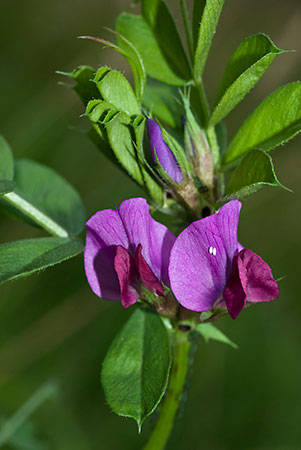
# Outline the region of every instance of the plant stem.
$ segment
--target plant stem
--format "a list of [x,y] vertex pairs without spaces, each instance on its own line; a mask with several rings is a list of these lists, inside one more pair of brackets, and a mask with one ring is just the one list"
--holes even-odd
[[67,231],[38,209],[30,203],[25,200],[17,194],[13,192],[1,196],[1,200],[5,201],[17,209],[44,229],[54,236],[61,237],[68,237]]
[[209,106],[202,79],[200,80],[195,82],[195,85],[199,94],[202,109],[203,111],[205,124],[204,122],[204,128],[207,128],[209,119],[210,117],[210,111]]
[[166,444],[172,429],[175,418],[178,410],[182,392],[185,384],[188,368],[190,348],[191,348],[191,343],[189,339],[189,333],[176,329],[174,336],[174,352],[173,361],[167,393],[162,406],[158,420],[152,433],[144,449],[145,450],[163,450]]

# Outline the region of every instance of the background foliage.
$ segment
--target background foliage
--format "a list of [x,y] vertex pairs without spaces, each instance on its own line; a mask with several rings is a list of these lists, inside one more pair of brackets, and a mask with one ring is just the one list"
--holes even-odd
[[[300,137],[282,149],[274,150],[273,157],[279,180],[292,189],[294,194],[268,187],[246,200],[242,213],[239,234],[242,243],[262,255],[273,268],[276,278],[287,275],[280,284],[281,296],[275,303],[247,309],[234,323],[230,318],[223,318],[219,325],[239,347],[237,351],[217,343],[200,344],[196,366],[192,375],[189,402],[182,414],[180,427],[176,427],[168,446],[173,449],[248,450],[294,450],[300,447],[301,396],[299,386],[301,372],[300,345],[299,256],[301,251],[300,228]],[[84,277],[82,258],[77,257],[72,260],[33,277],[2,286],[0,300],[0,420],[8,418],[42,385],[51,381],[54,391],[19,432],[27,438],[27,447],[21,447],[17,438],[5,448],[76,450],[140,448],[151,426],[152,418],[146,421],[142,436],[138,437],[134,422],[112,415],[105,403],[99,380],[100,365],[111,341],[130,312],[122,310],[121,305],[98,300],[91,292]],[[69,71],[80,64],[107,64],[128,71],[126,64],[115,53],[92,42],[75,40],[77,36],[86,34],[111,37],[103,26],[113,27],[114,20],[126,3],[116,0],[107,7],[105,1],[55,0],[51,2],[2,0],[0,22],[1,69],[0,74],[1,107],[0,114],[0,130],[12,147],[15,157],[31,158],[53,168],[63,175],[77,188],[85,202],[89,216],[99,209],[117,206],[123,199],[140,194],[138,188],[102,156],[85,136],[73,130],[69,126],[84,126],[84,119],[78,119],[83,110],[80,101],[74,93],[59,85],[55,70]],[[211,102],[229,57],[243,37],[262,31],[268,33],[279,48],[301,50],[299,25],[301,18],[301,9],[299,0],[278,1],[270,0],[227,0],[225,5],[204,76]],[[300,78],[300,56],[291,52],[274,61],[273,66],[244,101],[227,118],[230,134],[262,99],[279,86]],[[0,215],[0,242],[46,235],[42,231]]]

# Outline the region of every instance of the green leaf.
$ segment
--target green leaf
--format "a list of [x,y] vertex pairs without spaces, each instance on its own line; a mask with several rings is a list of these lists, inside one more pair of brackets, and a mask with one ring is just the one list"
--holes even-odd
[[226,344],[229,345],[235,349],[239,347],[234,343],[223,333],[211,323],[204,323],[202,324],[198,324],[196,327],[196,331],[203,336],[204,339],[206,343],[208,343],[210,339],[218,341]]
[[160,48],[152,30],[143,17],[126,13],[123,13],[118,16],[116,23],[116,30],[135,46],[142,58],[146,73],[153,78],[172,85],[180,86],[184,85],[188,82],[180,76],[177,75],[174,70],[166,60],[161,49]]
[[[217,24],[224,4],[224,0],[207,0],[203,12],[199,29],[197,43],[195,52],[194,63],[194,78],[197,82],[201,79],[207,58],[214,35],[216,31]],[[203,8],[203,2],[201,2],[201,8]]]
[[78,67],[71,72],[64,72],[58,71],[57,73],[71,78],[76,82],[76,86],[68,86],[74,89],[85,104],[87,104],[90,99],[99,98],[99,93],[95,84],[93,80],[95,76],[95,69],[89,66],[83,65]]
[[36,272],[64,261],[77,255],[83,251],[84,244],[80,239],[74,238],[60,238],[51,237],[45,238],[28,239],[7,243],[0,245],[0,284],[10,280],[28,276]]
[[[23,159],[15,161],[15,174],[14,179],[16,186],[14,193],[17,199],[24,200],[30,209],[31,205],[38,213],[40,212],[64,229],[67,233],[72,235],[81,232],[84,226],[86,217],[85,208],[78,194],[72,186],[63,178],[53,170],[39,163],[30,160]],[[7,199],[4,195],[1,205],[2,208],[8,209],[16,215],[26,219],[26,215],[19,210],[3,202]],[[30,214],[30,222],[35,222],[34,214]],[[9,203],[14,205],[14,202]],[[40,222],[36,222],[40,225]]]
[[212,125],[217,123],[225,117],[245,96],[255,85],[269,67],[276,56],[286,52],[276,47],[267,35],[259,33],[244,40],[238,47],[230,59],[224,73],[219,89],[213,112],[210,119],[210,124]]
[[134,179],[141,185],[143,185],[143,178],[142,173],[137,161],[137,153],[134,145],[130,127],[131,121],[129,117],[123,112],[118,112],[106,126],[106,131],[110,145],[116,157],[121,164]]
[[13,180],[14,170],[14,164],[13,155],[9,145],[2,135],[0,135],[0,180]]
[[206,3],[206,0],[194,0],[193,8],[192,25],[193,38],[194,48],[198,47],[197,46],[198,37],[199,29],[202,17]]
[[159,46],[167,60],[173,68],[176,74],[188,80],[191,79],[191,72],[189,63],[173,18],[167,6],[164,1],[152,0],[142,0],[142,9],[143,17],[151,28]]
[[255,192],[264,185],[278,186],[287,189],[277,179],[274,169],[272,159],[269,155],[262,151],[258,150],[253,150],[246,155],[234,172],[227,185],[225,193],[225,199],[241,198]]
[[146,85],[143,98],[143,104],[150,112],[154,116],[161,121],[173,128],[181,128],[181,119],[184,115],[184,110],[179,93],[178,88],[157,81],[149,78]]
[[169,337],[166,329],[159,315],[149,310],[137,309],[123,327],[111,345],[102,366],[101,378],[107,401],[115,413],[122,416],[134,418],[137,422],[140,431],[143,422],[155,409],[160,402],[166,390],[171,363],[171,353]]
[[15,183],[13,181],[9,180],[0,180],[0,196],[13,191],[15,187]]
[[99,91],[104,101],[113,104],[117,109],[126,113],[130,116],[135,115],[140,113],[140,108],[138,103],[134,92],[130,84],[127,80],[119,71],[115,70],[109,70],[98,82],[99,76],[99,71],[97,74],[95,80]]
[[231,142],[222,160],[223,165],[227,165],[240,158],[250,150],[255,148],[267,151],[280,145],[291,139],[301,131],[301,82],[293,82],[277,89],[262,102],[245,121]]

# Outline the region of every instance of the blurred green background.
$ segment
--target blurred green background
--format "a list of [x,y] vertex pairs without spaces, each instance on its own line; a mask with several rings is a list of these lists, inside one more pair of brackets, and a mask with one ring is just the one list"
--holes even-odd
[[[274,188],[266,188],[246,200],[242,211],[239,233],[240,241],[266,259],[272,267],[276,277],[287,276],[280,284],[281,294],[277,302],[248,309],[235,321],[225,317],[218,325],[240,346],[237,351],[217,343],[199,344],[188,401],[169,442],[168,449],[211,450],[296,450],[301,448],[301,399],[300,388],[301,370],[300,231],[300,179],[301,159],[300,138],[273,152],[276,169],[281,182],[293,189],[293,194]],[[154,420],[149,418],[140,437],[134,421],[115,416],[106,404],[99,380],[100,366],[110,342],[131,311],[123,311],[120,305],[99,300],[90,290],[84,276],[82,256],[31,277],[0,287],[0,421],[8,418],[45,383],[54,383],[56,392],[31,417],[25,428],[18,430],[24,443],[33,426],[35,440],[20,447],[17,435],[15,443],[1,448],[11,449],[100,450],[141,449]],[[0,38],[1,58],[0,81],[0,131],[10,143],[16,157],[29,157],[51,166],[73,183],[83,197],[89,216],[100,209],[117,206],[123,199],[140,194],[138,188],[104,158],[88,139],[69,126],[85,126],[85,119],[78,118],[84,109],[75,93],[59,85],[60,77],[55,74],[56,70],[70,71],[79,64],[110,65],[128,73],[128,67],[119,56],[95,43],[75,39],[80,35],[110,36],[104,26],[113,28],[118,11],[129,8],[128,2],[98,0],[53,0],[49,2],[38,0],[0,0]],[[280,48],[301,50],[300,28],[301,18],[300,0],[227,0],[206,69],[205,83],[212,101],[225,65],[233,50],[243,38],[260,31],[268,33]],[[230,137],[246,116],[264,97],[278,86],[300,78],[300,53],[290,53],[279,57],[256,87],[227,119]],[[0,242],[43,235],[41,231],[0,215]],[[179,2],[171,1],[171,5],[176,12]]]

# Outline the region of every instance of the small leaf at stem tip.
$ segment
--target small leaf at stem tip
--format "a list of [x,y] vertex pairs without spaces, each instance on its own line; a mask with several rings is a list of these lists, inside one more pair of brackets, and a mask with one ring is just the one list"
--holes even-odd
[[96,99],[100,97],[99,93],[95,84],[93,80],[95,76],[95,69],[89,66],[82,65],[78,67],[69,73],[60,71],[56,71],[56,73],[73,79],[77,83],[74,85],[67,85],[67,87],[74,89],[84,103],[87,104],[90,99]]
[[0,245],[0,284],[12,280],[25,277],[49,267],[62,262],[75,256],[82,252],[84,247],[83,241],[77,238],[62,238],[49,237],[43,238],[28,239],[7,243]]
[[225,196],[224,194],[223,201],[235,198],[242,198],[256,191],[265,185],[276,186],[281,187],[289,191],[291,191],[280,183],[277,178],[274,169],[272,159],[268,154],[260,150],[253,150],[246,155],[242,160],[239,166],[235,170],[226,187]]
[[301,81],[290,83],[279,88],[267,97],[251,114],[246,120],[236,134],[230,144],[223,156],[222,161],[224,168],[230,167],[245,154],[254,148],[262,150],[268,151],[288,141],[301,132]]
[[238,47],[230,59],[225,70],[218,92],[218,94],[215,102],[215,106],[210,119],[210,124],[213,125],[217,123],[230,113],[235,107],[255,85],[272,63],[276,56],[287,52],[276,47],[267,35],[259,33],[244,40]]
[[168,332],[159,315],[149,310],[139,308],[135,310],[114,340],[109,349],[102,366],[101,379],[107,401],[115,413],[121,416],[130,417],[136,420],[140,433],[143,422],[157,407],[166,391],[171,363],[171,350]]
[[203,324],[198,324],[196,327],[196,331],[203,336],[204,339],[206,343],[208,343],[210,339],[218,341],[226,344],[229,345],[235,349],[238,349],[238,345],[233,342],[222,332],[212,324],[210,323],[205,323]]

